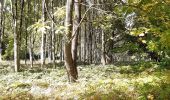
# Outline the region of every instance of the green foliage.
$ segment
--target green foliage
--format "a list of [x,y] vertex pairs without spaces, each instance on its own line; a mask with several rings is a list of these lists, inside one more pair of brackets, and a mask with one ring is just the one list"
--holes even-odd
[[14,41],[12,37],[9,37],[8,43],[6,48],[5,53],[3,56],[4,59],[13,59],[14,51],[13,52],[13,47]]
[[[170,26],[169,23],[170,13],[168,9],[170,9],[169,7],[170,2],[167,0],[162,1],[160,0],[128,0],[127,6],[128,5],[130,6],[121,7],[125,10],[121,10],[120,12],[129,14],[129,12],[134,12],[138,15],[137,16],[135,20],[135,24],[132,30],[130,30],[130,34],[128,34],[132,36],[137,39],[136,40],[135,42],[133,38],[127,38],[127,40],[131,40],[132,41],[134,42],[131,43],[137,44],[136,43],[141,45],[142,43],[142,46],[138,46],[137,48],[141,50],[137,52],[146,52],[151,51],[156,53],[163,59],[167,57],[168,58],[170,54],[170,45],[169,47],[170,39],[169,30]],[[125,50],[130,50],[129,48],[124,48],[124,52]],[[143,48],[143,50],[141,49],[139,48]],[[162,62],[164,61],[166,60],[162,60]],[[132,48],[134,48],[133,46]],[[129,9],[131,10],[128,10]]]
[[[141,2],[141,0],[132,0],[128,0],[128,3],[131,4],[137,4]],[[146,0],[144,1],[148,1],[150,0]],[[142,0],[143,1],[145,0]]]
[[153,98],[154,100],[158,100],[169,99],[170,91],[170,84],[168,80],[169,74],[169,70],[162,69],[156,64],[152,62],[142,62],[137,64],[124,66],[119,66],[121,65],[116,66],[112,65],[102,66],[96,66],[92,65],[86,66],[78,66],[79,72],[79,80],[75,83],[67,83],[67,76],[64,68],[50,69],[45,69],[37,72],[35,71],[39,69],[31,69],[36,72],[28,71],[17,73],[12,73],[8,71],[5,75],[1,73],[0,76],[0,90],[1,94],[0,95],[0,99],[7,99],[11,98],[16,99],[23,98],[27,98],[35,100],[45,100],[53,98],[54,99],[103,99],[109,100],[113,99],[117,100],[136,99],[146,99]]
[[42,33],[40,32],[45,32],[46,34],[46,30],[51,28],[47,25],[47,21],[46,23],[42,22],[42,20],[39,20],[39,21],[32,25],[27,28],[27,30],[35,33],[37,32]]
[[66,31],[66,27],[62,25],[60,25],[56,26],[55,30],[56,29],[55,33],[58,34],[59,34],[63,35]]
[[154,51],[158,50],[158,44],[157,46],[156,42],[152,41],[149,41],[148,44],[147,49],[148,47],[149,51]]
[[160,38],[161,45],[163,49],[170,50],[170,30],[166,30],[168,31],[164,31],[166,32],[161,35],[161,40]]
[[61,7],[56,8],[58,9],[54,12],[54,15],[58,21],[60,21],[65,19],[65,14],[66,16],[65,12],[66,8],[65,6]]
[[170,95],[170,92],[169,85],[165,83],[159,84],[154,84],[154,85],[146,83],[144,87],[138,87],[141,89],[139,90],[141,93],[141,97],[140,95],[139,99],[144,99],[145,100],[150,99],[159,100],[163,100],[168,99],[166,100],[170,99],[170,97],[167,95]]
[[127,50],[131,52],[131,53],[135,53],[135,52],[139,51],[139,49],[138,44],[130,42],[127,43],[119,47],[115,47],[112,51],[112,52],[116,53],[120,53],[128,51]]
[[10,87],[13,88],[27,88],[31,86],[30,84],[26,83],[18,82],[14,82],[16,83],[12,83]]
[[[67,76],[65,71],[63,68],[51,69],[32,69],[19,73],[12,73],[12,67],[3,68],[0,72],[0,99],[36,99],[44,100],[51,99],[100,99],[109,100],[116,99],[118,100],[123,99],[127,100],[142,99],[169,100],[170,90],[170,83],[167,77],[170,77],[169,70],[166,70],[159,66],[155,63],[151,62],[140,62],[139,64],[133,65],[116,66],[112,65],[104,66],[96,66],[92,65],[88,66],[79,66],[78,68],[80,73],[79,80],[75,83],[71,84],[67,82]],[[170,0],[127,0],[128,2],[124,4],[120,2],[122,0],[110,0],[109,3],[115,5],[103,8],[110,11],[98,11],[97,13],[98,17],[91,21],[96,28],[96,29],[100,28],[104,32],[106,41],[106,47],[109,47],[111,45],[107,45],[108,41],[112,41],[120,35],[122,36],[125,41],[122,46],[115,47],[113,51],[115,53],[119,53],[127,51],[133,53],[139,53],[137,54],[146,53],[149,51],[154,52],[162,57],[160,64],[160,66],[166,67],[168,68],[170,64],[170,20],[169,22],[170,16]],[[34,17],[40,17],[41,11],[35,11],[37,15],[33,16],[35,10],[31,10],[29,15],[27,14],[28,8],[25,8],[25,20],[29,27],[27,28],[28,36],[35,35],[31,37],[34,38],[36,44],[34,50],[38,48],[38,52],[39,50],[41,32],[48,33],[51,28],[51,23],[48,19],[45,23],[40,20],[38,22],[34,22]],[[6,43],[5,54],[2,56],[6,59],[13,59],[13,38],[11,26],[11,22],[7,20],[12,19],[11,13],[6,13],[5,28],[5,35],[8,35],[3,42]],[[54,14],[53,14],[55,18],[56,24],[54,29],[56,34],[58,35],[57,40],[59,44],[62,36],[66,29],[63,25],[65,17],[65,6],[57,9]],[[127,34],[129,37],[124,39],[125,33],[124,22],[126,15],[134,12],[137,14],[136,21],[133,29]],[[20,53],[23,54],[24,52],[24,47],[22,44]],[[7,0],[7,8],[10,4],[11,1]],[[21,43],[26,41],[21,38]],[[35,4],[31,2],[30,6],[33,6]],[[118,32],[114,34],[114,30],[118,30]],[[18,16],[20,11],[18,8]],[[119,35],[117,36],[113,37],[113,35]],[[57,44],[58,47],[61,47],[60,45]],[[25,35],[23,31],[22,35]],[[56,49],[60,51],[60,48]],[[116,3],[112,2],[116,1]]]
[[93,26],[98,27],[100,27],[103,31],[104,29],[104,33],[105,32],[109,30],[111,30],[112,24],[113,19],[114,21],[114,16],[111,14],[107,14],[103,13],[105,14],[101,13],[95,20],[93,23]]
[[148,29],[145,27],[140,27],[138,28],[134,28],[130,31],[130,35],[135,36],[144,36],[145,34],[146,32],[147,34],[150,29]]
[[160,63],[161,66],[169,69],[170,67],[170,58],[163,58]]

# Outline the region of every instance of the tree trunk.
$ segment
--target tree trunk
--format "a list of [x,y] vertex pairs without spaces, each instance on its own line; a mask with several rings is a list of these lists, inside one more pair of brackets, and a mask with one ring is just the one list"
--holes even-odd
[[20,59],[19,54],[20,50],[19,43],[19,34],[17,30],[17,16],[18,18],[17,13],[17,9],[18,11],[17,6],[17,0],[12,1],[14,2],[14,7],[15,11],[13,11],[13,22],[14,36],[14,58],[15,72],[19,72],[20,68]]
[[21,35],[22,37],[21,33],[22,35],[22,30],[23,26],[22,28],[23,24],[23,18],[24,14],[23,16],[24,12],[23,14],[24,6],[24,0],[21,0],[20,2],[21,6],[20,4],[21,9],[20,14],[20,21],[19,34],[19,40],[20,40],[19,45],[21,46],[21,43],[20,42],[22,41],[21,38],[22,39]]
[[[55,48],[56,50],[55,45],[56,39],[54,38],[56,38],[54,29],[54,25],[53,21],[51,22],[51,26],[52,38],[52,59],[54,69],[55,67]],[[55,1],[51,0],[51,8],[53,14],[54,12],[54,2]],[[54,15],[52,15],[52,21],[53,19],[54,21]]]
[[102,50],[101,61],[102,65],[105,65],[106,63],[106,58],[105,45],[105,35],[103,29],[102,31]]
[[28,35],[27,29],[28,25],[28,21],[25,17],[26,24],[25,22],[25,30],[26,28],[25,35],[25,66],[27,63],[27,53],[28,41],[27,43]]
[[[87,48],[87,22],[85,22],[84,25],[84,45],[83,43],[84,47],[84,56],[83,54],[84,59],[83,63],[86,64],[87,62],[87,55],[86,57],[88,49]],[[85,12],[87,10],[86,6],[84,6]]]
[[30,48],[29,46],[29,53],[30,61],[31,69],[33,66],[33,33],[31,33],[29,39],[30,46],[29,44]]
[[[33,44],[34,39],[32,31],[29,36],[29,57],[31,69],[33,66],[33,48],[34,42]],[[31,17],[30,15],[31,11],[31,3],[32,2],[28,1],[28,16]],[[31,20],[29,18],[27,23],[30,24]]]
[[[45,38],[45,34],[44,30],[42,30],[41,43],[41,66],[42,68],[45,64],[45,43],[46,39]],[[47,0],[42,0],[42,22],[44,27],[45,21],[45,12],[46,14],[45,9],[45,1]]]
[[0,63],[2,60],[2,41],[3,27],[3,10],[4,0],[1,0],[0,3]]
[[73,33],[72,48],[72,55],[73,61],[75,66],[77,66],[77,61],[76,63],[77,57],[77,53],[78,39],[80,32],[80,28],[79,24],[81,19],[81,10],[80,12],[81,8],[80,6],[81,0],[74,0],[75,2],[75,6],[74,4],[75,8],[75,20],[73,24],[74,25],[73,28]]
[[65,23],[66,29],[66,33],[65,40],[64,51],[65,65],[67,70],[68,76],[68,78],[70,82],[75,82],[77,80],[78,76],[77,69],[75,65],[74,66],[74,62],[72,58],[71,47],[71,42],[70,40],[72,36],[72,29],[73,25],[72,23],[73,7],[73,1],[75,0],[67,0],[66,7],[66,19]]

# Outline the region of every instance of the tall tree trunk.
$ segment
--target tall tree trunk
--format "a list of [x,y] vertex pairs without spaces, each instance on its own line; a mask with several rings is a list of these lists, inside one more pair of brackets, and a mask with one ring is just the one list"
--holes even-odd
[[28,25],[28,21],[25,17],[25,22],[26,20],[25,25],[25,31],[26,29],[25,34],[25,66],[27,63],[27,53],[28,41],[27,42],[28,37],[28,33],[27,29]]
[[[47,43],[48,41],[48,62],[51,63],[52,63],[52,31],[48,32],[50,33],[48,36]],[[51,28],[52,28],[52,27],[51,26]]]
[[75,20],[73,24],[73,33],[72,48],[72,55],[73,61],[75,66],[77,66],[77,61],[76,63],[77,57],[77,53],[78,39],[80,32],[80,28],[79,24],[81,19],[81,5],[80,7],[81,0],[74,0],[75,2],[74,6],[75,8]]
[[17,0],[14,0],[13,3],[14,3],[13,16],[13,22],[14,36],[14,60],[15,72],[19,72],[20,68],[20,59],[19,54],[20,50],[19,43],[19,34],[17,30],[18,29],[17,26],[18,26],[17,23],[17,16],[18,18],[17,12],[18,8],[17,10]]
[[[33,37],[33,33],[31,32],[29,36],[29,54],[30,66],[33,67],[33,42],[34,38]],[[31,11],[31,1],[28,1],[28,16],[31,17],[30,15]],[[28,22],[26,23],[30,24],[31,21],[28,17]]]
[[[55,48],[56,50],[55,46],[56,40],[55,38],[56,38],[54,29],[54,25],[53,21],[51,23],[51,25],[52,39],[52,58],[53,62],[52,60],[54,69],[55,67]],[[51,9],[52,11],[50,12],[54,13],[54,2],[55,1],[51,0]],[[54,15],[52,15],[52,21],[53,19],[54,21]]]
[[[92,64],[92,56],[94,56],[92,55],[92,45],[93,45],[93,40],[92,40],[93,38],[92,36],[93,36],[93,28],[92,28],[92,23],[89,22],[88,26],[89,25],[88,29],[89,28],[89,33],[88,33],[88,41],[90,41],[88,42],[88,61],[89,63]],[[89,15],[89,19],[91,21],[93,19],[91,18],[91,14]],[[91,12],[90,12],[91,13]]]
[[[45,64],[45,43],[46,39],[45,38],[45,33],[43,29],[41,39],[42,39],[41,42],[41,66],[43,67]],[[45,12],[46,14],[45,9],[45,4],[46,0],[42,0],[42,22],[44,27],[45,23]]]
[[24,0],[21,0],[20,3],[20,10],[21,8],[20,15],[20,21],[19,34],[19,40],[20,40],[19,45],[21,46],[21,43],[20,42],[22,41],[21,38],[22,39],[21,35],[22,37],[21,33],[22,35],[22,30],[23,26],[22,28],[23,22],[23,18],[24,14],[23,16],[24,12],[23,14],[24,6]]
[[58,38],[59,41],[60,39],[60,51],[59,49],[60,55],[60,62],[64,61],[63,60],[63,54],[64,56],[63,51],[63,37],[59,35]]
[[33,66],[33,33],[31,33],[29,37],[29,41],[30,45],[29,44],[30,48],[29,46],[29,53],[30,61],[31,69]]
[[19,41],[20,39],[19,43],[19,47],[21,47],[22,37],[22,35],[21,35],[23,32],[22,28],[23,29],[22,25],[23,27],[23,21],[24,11],[23,13],[24,9],[24,0],[20,0],[20,20],[19,33]]
[[65,65],[67,70],[68,76],[69,81],[71,82],[75,82],[77,80],[78,76],[77,69],[75,65],[74,66],[74,62],[72,58],[71,47],[71,42],[70,40],[72,36],[72,32],[73,24],[72,20],[73,12],[73,4],[74,0],[67,0],[66,7],[66,19],[65,23],[66,29],[66,33],[65,40],[64,51]]
[[[85,22],[84,25],[84,53],[83,58],[84,56],[84,62],[83,60],[84,64],[87,62],[87,55],[86,57],[87,53],[87,50],[88,52],[87,47],[87,22]],[[84,6],[85,12],[87,10],[86,6]]]
[[2,60],[2,41],[3,27],[3,10],[4,0],[1,0],[0,3],[0,63]]
[[26,29],[25,34],[25,64],[27,64],[27,55],[28,49],[27,51],[28,45],[28,33],[27,28],[29,24],[29,18],[28,20],[29,16],[30,13],[28,12],[30,11],[29,8],[29,3],[30,1],[27,2],[27,7],[28,9],[27,14],[28,18],[25,17],[25,31]]
[[101,58],[101,62],[104,66],[106,63],[106,58],[105,45],[105,35],[103,29],[102,31],[102,51],[101,49],[102,53]]

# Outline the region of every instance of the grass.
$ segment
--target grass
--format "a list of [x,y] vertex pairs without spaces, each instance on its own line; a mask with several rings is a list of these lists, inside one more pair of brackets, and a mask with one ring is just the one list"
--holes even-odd
[[144,64],[126,65],[108,65],[104,66],[98,65],[94,65],[78,66],[79,74],[79,80],[75,83],[67,83],[67,76],[64,67],[58,67],[55,69],[51,68],[47,68],[41,69],[36,67],[32,69],[26,70],[15,74],[10,66],[3,67],[0,71],[0,100],[63,100],[67,99],[72,100],[76,99],[81,100],[83,99],[88,100],[170,100],[170,70],[164,69],[153,63],[142,63]]

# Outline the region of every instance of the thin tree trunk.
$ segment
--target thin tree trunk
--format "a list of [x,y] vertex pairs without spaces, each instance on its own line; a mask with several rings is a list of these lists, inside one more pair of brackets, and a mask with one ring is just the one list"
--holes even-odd
[[65,23],[66,29],[66,33],[65,40],[64,51],[65,65],[67,70],[68,76],[69,81],[71,82],[75,82],[77,80],[78,76],[77,69],[75,65],[74,66],[74,62],[72,58],[71,48],[71,44],[70,40],[72,36],[72,29],[73,25],[72,21],[73,11],[73,4],[74,0],[67,0],[66,7],[66,19]]
[[101,58],[101,62],[104,66],[106,63],[106,58],[105,45],[105,35],[102,29],[102,50],[101,48],[102,52]]
[[50,33],[48,37],[48,41],[47,39],[48,43],[48,60],[50,64],[52,61],[52,31],[50,31]]
[[[56,39],[54,28],[54,24],[55,23],[51,22],[51,26],[52,38],[52,58],[53,62],[52,60],[54,69],[55,67],[55,48],[56,50],[55,45],[56,40],[55,37]],[[54,1],[52,0],[51,3],[51,8],[52,6],[51,10],[52,8],[52,13],[54,13]],[[52,20],[54,20],[54,15],[52,15]]]
[[20,28],[19,33],[19,37],[20,41],[19,44],[21,47],[21,43],[20,43],[22,40],[21,41],[22,37],[21,38],[22,34],[21,36],[22,32],[22,28],[23,22],[23,18],[24,14],[23,16],[24,12],[23,14],[24,6],[24,0],[21,0],[20,2],[21,6],[20,4],[21,8],[20,15],[20,26],[19,30]]
[[3,10],[4,0],[1,0],[0,3],[0,63],[2,60],[2,41],[3,27]]
[[[58,40],[60,40],[60,51],[59,50],[60,54],[60,62],[64,61],[63,60],[63,37],[62,36],[58,36]],[[60,38],[61,38],[62,39],[60,39]]]
[[28,26],[28,21],[29,20],[25,19],[26,23],[25,24],[25,29],[26,29],[25,33],[26,31],[25,36],[25,66],[27,63],[27,53],[28,41],[27,42],[28,36],[27,28]]
[[[45,38],[45,33],[43,29],[41,39],[41,66],[43,67],[45,64],[45,43],[46,39]],[[44,26],[45,22],[44,24],[45,21],[45,1],[47,0],[42,0],[42,22]]]
[[12,1],[14,2],[14,8],[15,10],[13,12],[13,22],[14,36],[14,58],[15,72],[19,72],[20,68],[20,59],[19,54],[20,50],[19,47],[20,49],[19,44],[19,34],[17,30],[18,29],[17,26],[18,26],[17,23],[17,16],[18,18],[17,12],[18,8],[17,10],[17,0]]
[[77,66],[77,61],[76,63],[77,57],[77,52],[78,42],[78,38],[80,33],[80,29],[79,25],[81,18],[81,10],[80,12],[81,8],[80,6],[81,0],[74,0],[75,2],[74,6],[75,8],[75,20],[73,24],[74,25],[73,28],[73,35],[76,35],[73,37],[72,44],[72,55],[73,61],[75,66]]
[[28,30],[27,32],[28,22],[27,24],[28,20],[26,18],[25,22],[26,20],[25,27],[26,31],[25,32],[25,66],[27,63],[27,50],[28,40],[27,42],[28,36]]
[[[33,41],[34,37],[33,39],[33,33],[31,32],[29,36],[29,57],[31,69],[33,66]],[[28,15],[30,18],[31,8],[31,1],[28,1]],[[31,22],[29,18],[27,23],[31,24],[29,23]]]
[[30,46],[29,49],[29,53],[30,61],[31,69],[33,66],[33,33],[31,33],[29,37]]
[[[93,57],[92,52],[92,31],[93,31],[92,27],[92,23],[89,23],[89,27],[88,40],[89,41],[88,44],[88,61],[91,65],[92,63],[92,55]],[[91,20],[91,15],[89,15],[89,20]]]
[[[84,58],[84,62],[83,60],[84,64],[87,62],[86,54],[87,56],[87,22],[85,22],[84,27],[84,56],[83,54]],[[86,10],[86,6],[84,6],[85,12]]]

